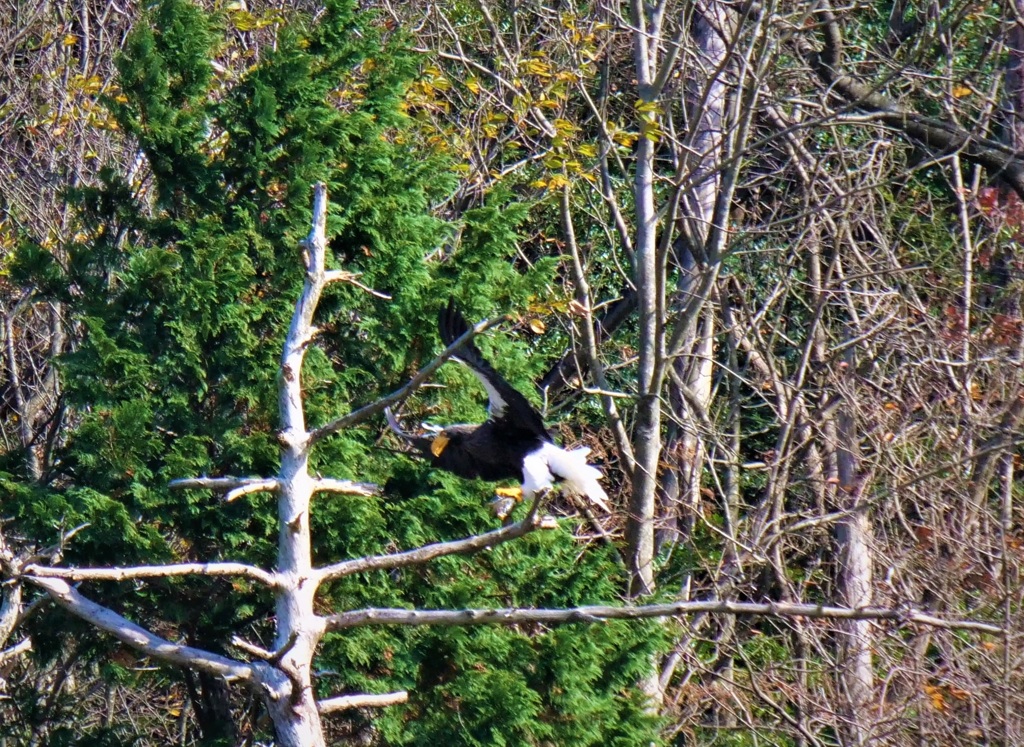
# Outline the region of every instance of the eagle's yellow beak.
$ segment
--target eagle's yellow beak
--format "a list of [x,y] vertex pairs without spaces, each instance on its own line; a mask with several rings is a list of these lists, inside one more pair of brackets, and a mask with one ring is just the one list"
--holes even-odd
[[430,449],[431,453],[438,459],[450,441],[449,437],[441,430],[434,438],[431,442]]

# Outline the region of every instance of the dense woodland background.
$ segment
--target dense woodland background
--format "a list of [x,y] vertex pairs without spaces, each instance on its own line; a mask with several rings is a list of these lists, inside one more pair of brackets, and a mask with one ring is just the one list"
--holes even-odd
[[[169,480],[196,475],[270,475],[277,467],[277,360],[303,275],[297,244],[309,229],[311,184],[328,184],[332,265],[361,275],[325,294],[303,378],[309,420],[322,424],[396,389],[440,351],[435,313],[451,294],[472,318],[511,317],[479,341],[500,371],[537,402],[566,444],[588,444],[607,474],[612,516],[561,498],[552,507],[562,524],[483,553],[334,580],[316,601],[323,613],[367,607],[494,608],[716,599],[903,608],[1002,627],[1000,634],[887,621],[705,614],[634,623],[354,628],[326,635],[315,661],[317,696],[408,690],[408,703],[323,715],[327,744],[406,745],[1011,745],[1024,743],[1022,615],[1024,279],[1024,4],[1006,2],[594,2],[472,1],[299,4],[10,0],[0,27],[0,566],[0,745],[266,745],[274,735],[259,698],[202,673],[160,665],[72,617],[18,571],[18,564],[100,567],[224,560],[274,566],[278,524],[272,499],[254,494],[226,505],[208,490],[170,491]],[[311,516],[315,561],[322,564],[476,534],[499,526],[486,507],[493,487],[440,474],[404,454],[380,418],[323,440],[313,465],[325,475],[379,484],[378,496],[318,498]],[[232,635],[270,647],[274,599],[248,579],[198,576],[80,583],[80,591],[166,639],[238,656]],[[466,372],[450,364],[403,406],[404,418],[439,423],[481,420],[483,394]]]

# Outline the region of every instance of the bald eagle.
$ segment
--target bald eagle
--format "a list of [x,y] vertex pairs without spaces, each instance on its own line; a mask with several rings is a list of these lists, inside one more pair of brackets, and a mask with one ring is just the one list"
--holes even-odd
[[[488,395],[488,419],[482,424],[460,424],[445,426],[428,435],[411,434],[404,431],[391,411],[386,412],[390,427],[437,467],[465,478],[479,478],[489,481],[516,479],[521,481],[521,498],[528,500],[541,491],[550,490],[557,480],[573,492],[585,496],[606,512],[610,512],[606,493],[599,483],[603,473],[587,462],[588,447],[566,450],[555,444],[545,427],[540,413],[485,360],[471,339],[463,344],[452,358],[470,369],[481,382]],[[470,329],[451,299],[439,315],[439,331],[444,345],[449,346]],[[508,492],[499,492],[499,496],[508,496]]]

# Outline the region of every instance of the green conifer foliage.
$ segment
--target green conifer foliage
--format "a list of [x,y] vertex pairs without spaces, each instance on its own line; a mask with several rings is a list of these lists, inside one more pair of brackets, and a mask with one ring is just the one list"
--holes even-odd
[[[61,266],[39,246],[23,246],[14,269],[21,281],[62,302],[77,343],[61,364],[69,428],[43,485],[28,484],[15,463],[4,465],[14,500],[3,507],[24,535],[52,543],[60,529],[89,522],[64,549],[67,563],[117,565],[224,559],[273,566],[277,519],[272,499],[257,494],[226,506],[205,491],[170,492],[168,481],[190,475],[263,475],[275,473],[278,357],[303,274],[297,243],[308,229],[310,186],[322,179],[332,196],[328,230],[335,262],[388,299],[349,285],[333,286],[321,307],[321,335],[303,370],[308,419],[321,424],[391,390],[440,350],[434,327],[438,307],[454,293],[476,317],[523,307],[552,278],[555,260],[540,261],[525,275],[513,266],[517,227],[529,211],[502,194],[468,215],[456,250],[438,255],[453,229],[431,216],[430,206],[452,187],[449,165],[408,136],[401,102],[418,60],[346,0],[333,0],[315,24],[297,16],[276,29],[276,41],[242,74],[212,63],[231,46],[218,20],[184,0],[162,0],[132,35],[119,66],[123,97],[109,102],[121,128],[138,143],[145,178],[107,172],[102,185],[68,192],[80,212],[84,236]],[[410,689],[411,702],[376,716],[380,744],[637,744],[650,742],[654,726],[630,691],[658,642],[651,626],[605,624],[559,628],[359,629],[325,638],[317,666],[334,674],[320,678],[321,695]],[[489,487],[437,473],[379,446],[381,431],[373,425],[331,437],[314,454],[314,467],[329,476],[377,482],[387,487],[380,498],[322,497],[312,519],[317,563],[464,536],[496,527],[486,508]],[[373,606],[559,606],[615,601],[622,579],[611,550],[582,549],[565,528],[470,558],[450,558],[422,568],[341,579],[325,589],[323,608],[337,610]],[[232,633],[269,641],[273,600],[246,582],[192,578],[135,585],[85,584],[87,594],[173,639],[223,651]],[[438,378],[453,390],[418,394],[416,408],[444,422],[481,417],[481,392],[452,364]],[[498,337],[484,342],[514,383],[530,391],[526,348]],[[53,611],[39,618],[56,630],[91,640],[100,659],[109,645]]]

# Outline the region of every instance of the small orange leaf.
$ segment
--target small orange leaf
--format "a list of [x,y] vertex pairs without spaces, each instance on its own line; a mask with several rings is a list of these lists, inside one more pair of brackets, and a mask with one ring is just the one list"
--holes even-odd
[[932,707],[936,710],[942,712],[946,710],[947,706],[940,687],[931,685],[925,685],[923,689],[930,699]]

